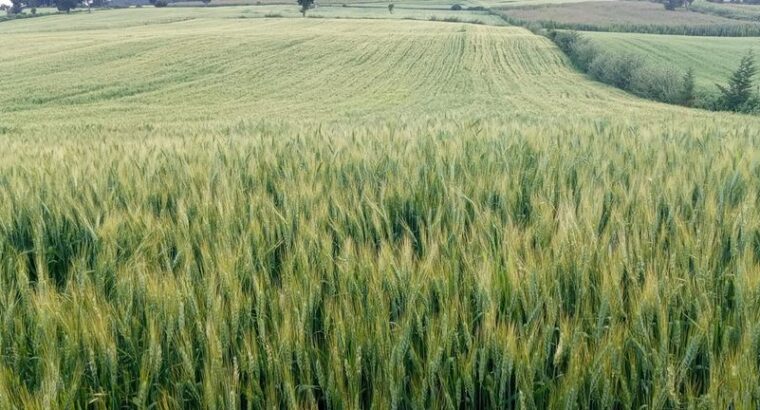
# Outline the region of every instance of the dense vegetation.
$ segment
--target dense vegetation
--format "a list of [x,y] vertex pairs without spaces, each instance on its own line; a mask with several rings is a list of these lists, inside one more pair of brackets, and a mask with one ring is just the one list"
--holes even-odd
[[549,40],[520,28],[426,22],[310,19],[239,19],[240,9],[166,9],[144,8],[7,22],[0,25],[0,36],[7,40],[0,63],[0,300],[0,408],[523,408],[754,408],[760,398],[760,246],[760,119],[700,111],[649,102],[583,78]]
[[127,141],[93,139],[85,149],[78,140],[59,142],[35,139],[13,143],[3,162],[2,254],[0,314],[3,324],[0,396],[3,406],[66,408],[77,402],[107,406],[220,407],[252,406],[411,407],[485,406],[498,407],[675,407],[689,403],[720,407],[756,404],[760,338],[757,270],[759,255],[757,136],[746,127],[723,132],[708,125],[671,130],[576,122],[564,128],[516,128],[505,134],[490,128],[372,130],[355,137],[302,130],[301,135],[238,129],[240,136],[209,139],[205,136]]
[[739,65],[741,59],[748,51],[753,50],[760,53],[760,39],[744,37],[739,38],[723,37],[704,37],[678,36],[626,33],[583,32],[582,35],[605,49],[618,53],[629,53],[644,56],[650,63],[661,67],[672,66],[677,71],[684,73],[690,68],[694,70],[698,92],[706,94],[714,94],[719,91],[714,84],[723,84],[731,74]]
[[692,67],[685,68],[674,65],[668,59],[664,65],[661,61],[653,60],[644,54],[605,47],[588,39],[577,32],[550,31],[548,35],[569,57],[575,66],[597,80],[631,92],[642,97],[668,103],[717,110],[751,113],[760,112],[760,103],[754,84],[756,73],[754,55],[751,50],[739,61],[739,66],[727,80],[729,85],[715,84],[718,93],[697,92],[695,75]]
[[570,58],[577,67],[590,75],[597,80],[631,92],[643,97],[673,104],[692,105],[695,99],[693,75],[685,76],[686,71],[682,71],[673,66],[653,64],[642,55],[628,52],[613,51],[599,46],[576,32],[561,32],[553,31],[548,34],[555,42]]

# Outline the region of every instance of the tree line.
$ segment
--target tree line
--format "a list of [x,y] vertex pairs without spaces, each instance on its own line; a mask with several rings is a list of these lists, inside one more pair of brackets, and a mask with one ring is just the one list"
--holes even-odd
[[39,7],[53,8],[53,7],[62,12],[69,12],[78,7],[102,7],[107,6],[109,0],[11,0],[11,5],[7,10],[8,15],[13,16],[20,16],[26,8],[33,14],[35,16]]
[[596,80],[612,85],[642,97],[662,102],[717,111],[727,111],[749,113],[760,113],[760,97],[755,89],[754,78],[757,73],[754,54],[750,51],[742,58],[738,67],[728,79],[726,84],[716,84],[717,93],[697,93],[695,85],[695,76],[693,70],[653,64],[640,55],[604,49],[578,33],[573,31],[549,31],[548,35],[569,58],[575,66]]
[[[68,13],[72,10],[80,7],[97,8],[111,7],[111,0],[11,0],[11,5],[7,7],[0,6],[0,11],[6,11],[10,17],[19,17],[30,16],[25,14],[23,10],[29,10],[32,16],[37,15],[37,8],[45,7],[48,8],[57,8],[59,11]],[[149,0],[150,4],[156,7],[166,7],[171,1],[168,0]],[[199,0],[205,5],[209,4],[212,0]]]

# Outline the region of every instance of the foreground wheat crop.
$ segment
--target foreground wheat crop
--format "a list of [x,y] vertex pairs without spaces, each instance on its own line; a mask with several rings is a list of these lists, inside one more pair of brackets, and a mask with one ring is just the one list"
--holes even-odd
[[[85,17],[77,27],[66,27],[57,16],[0,24],[0,33],[9,38],[49,39],[33,49],[8,45],[0,67],[4,80],[0,103],[0,408],[576,408],[756,408],[760,398],[760,136],[754,118],[706,113],[644,102],[593,83],[573,71],[550,43],[521,29],[410,21],[244,20],[220,16],[168,22],[131,9],[111,22],[122,27],[118,37]],[[40,74],[32,80],[19,74],[32,68]]]

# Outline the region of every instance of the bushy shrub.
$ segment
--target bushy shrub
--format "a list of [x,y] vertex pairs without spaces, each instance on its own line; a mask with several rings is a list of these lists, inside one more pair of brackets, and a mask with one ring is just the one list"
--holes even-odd
[[530,31],[535,34],[543,36],[546,36],[548,32],[544,29],[542,25],[538,23],[530,23],[525,26],[529,31]]
[[169,6],[168,5],[168,0],[157,0],[154,2],[154,6],[160,8]]
[[639,55],[629,54],[619,54],[611,52],[600,52],[591,62],[588,69],[590,74],[597,79],[608,84],[627,90],[633,90],[633,79],[637,72],[644,69],[644,61]]
[[451,10],[454,11],[461,11],[463,9],[461,5],[457,4],[455,4],[451,6]]
[[688,105],[684,97],[684,84],[679,71],[673,67],[665,66],[666,67],[648,64],[643,64],[632,72],[631,79],[629,87],[634,94],[650,99],[672,104]]

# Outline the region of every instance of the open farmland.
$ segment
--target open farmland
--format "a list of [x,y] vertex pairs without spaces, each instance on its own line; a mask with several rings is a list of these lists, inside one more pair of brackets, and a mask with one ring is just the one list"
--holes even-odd
[[174,408],[754,408],[760,401],[760,142],[759,118],[699,111],[648,102],[592,81],[574,71],[551,41],[516,27],[396,20],[238,18],[245,8],[144,9],[39,18],[0,23],[4,59],[0,59],[0,308],[0,409]]
[[699,12],[709,14],[740,20],[760,21],[760,5],[756,4],[743,4],[721,3],[713,3],[703,0],[699,0],[692,5],[692,9]]
[[[373,123],[466,118],[470,121],[519,116],[596,114],[643,109],[652,105],[608,88],[584,81],[582,76],[570,70],[562,54],[548,41],[520,28],[447,23],[305,19],[251,19],[227,18],[227,8],[219,8],[223,14],[220,18],[203,18],[177,10],[136,9],[109,11],[97,19],[87,19],[88,15],[61,16],[5,23],[0,29],[9,42],[5,51],[15,57],[0,61],[0,74],[5,78],[6,90],[0,97],[4,126],[22,130],[90,126],[131,129],[137,125],[204,124],[211,122],[296,120],[300,123]],[[31,38],[40,44],[32,49],[24,46],[21,38]],[[20,72],[36,72],[35,78],[8,75]],[[293,67],[293,60],[310,62],[302,67]],[[67,81],[73,77],[85,77],[87,81]],[[603,100],[612,108],[599,106]]]
[[736,69],[742,57],[746,55],[749,51],[760,52],[760,39],[747,37],[742,38],[677,36],[627,33],[588,32],[583,35],[602,45],[604,49],[618,52],[633,53],[643,56],[658,66],[671,66],[679,68],[684,72],[690,68],[694,70],[698,86],[702,92],[713,93],[717,92],[716,84],[725,84],[731,73]]
[[568,29],[591,31],[636,32],[645,33],[714,36],[760,36],[760,24],[755,22],[741,21],[715,15],[694,12],[684,9],[673,11],[665,11],[662,4],[644,1],[622,1],[608,2],[592,1],[566,4],[528,6],[504,8],[498,12],[515,23],[533,23],[540,24],[547,28]]

